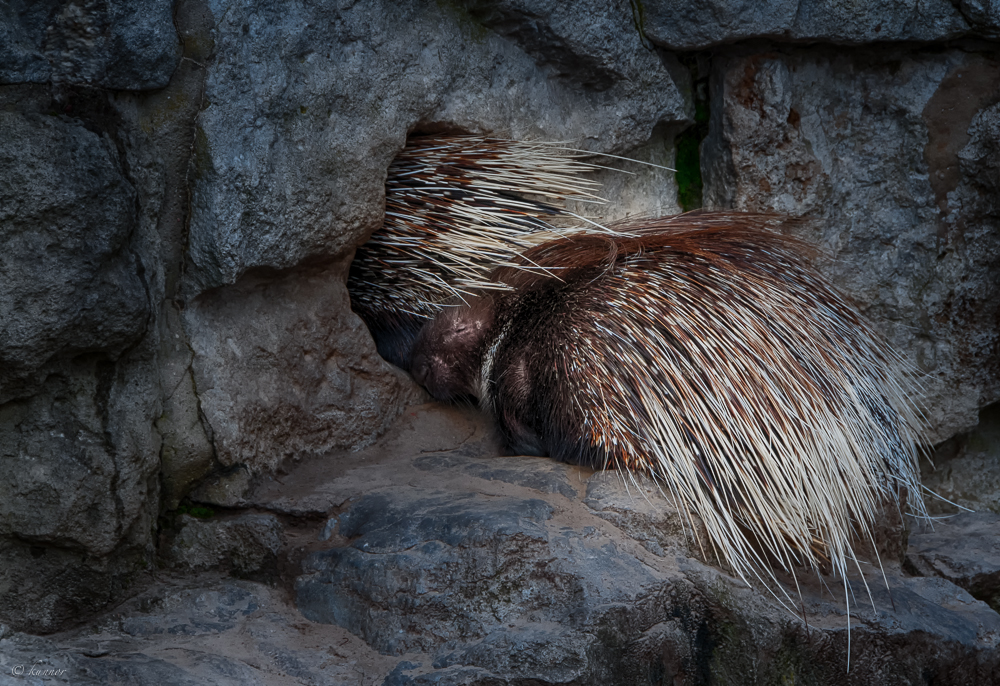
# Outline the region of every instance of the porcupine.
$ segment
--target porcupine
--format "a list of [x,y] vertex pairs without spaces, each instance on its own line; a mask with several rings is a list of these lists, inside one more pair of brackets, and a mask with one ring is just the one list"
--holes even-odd
[[490,281],[489,273],[498,266],[513,265],[512,258],[545,237],[573,232],[580,228],[554,226],[553,219],[575,217],[581,224],[602,228],[554,204],[568,199],[585,202],[605,202],[594,193],[600,185],[584,176],[597,166],[582,162],[574,152],[558,144],[538,143],[468,136],[414,136],[390,166],[387,174],[385,223],[355,255],[348,280],[353,310],[365,321],[383,358],[406,369],[412,342],[421,326],[432,318],[451,298],[500,285]]
[[465,305],[446,309],[420,331],[413,350],[412,374],[438,400],[472,395],[494,416],[499,433],[514,453],[543,454],[568,462],[647,473],[658,480],[684,511],[700,516],[715,551],[744,581],[764,570],[773,580],[774,563],[794,575],[796,565],[820,569],[826,561],[845,582],[855,534],[871,541],[874,518],[884,500],[899,506],[905,497],[912,512],[925,515],[916,468],[923,428],[903,362],[871,327],[804,259],[805,245],[767,229],[775,217],[732,213],[693,213],[619,228],[632,236],[580,235],[554,240],[528,250],[522,258],[548,272],[501,269],[493,276],[514,290],[488,293]]

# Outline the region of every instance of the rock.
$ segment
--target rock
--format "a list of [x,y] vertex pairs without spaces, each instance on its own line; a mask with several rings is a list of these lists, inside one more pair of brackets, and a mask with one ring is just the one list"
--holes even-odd
[[987,603],[995,610],[1000,611],[1000,515],[992,513],[963,513],[953,517],[937,520],[931,525],[924,525],[921,531],[910,535],[910,547],[906,559],[907,569],[922,576],[943,578],[965,589],[974,597]]
[[994,404],[980,412],[979,425],[971,432],[954,437],[938,448],[933,457],[933,464],[925,462],[922,477],[923,484],[940,498],[931,496],[926,499],[932,514],[955,514],[962,508],[978,511],[1000,512],[1000,404]]
[[[163,583],[150,588],[117,608],[114,614],[105,616],[99,625],[44,638],[13,632],[0,637],[0,686],[41,683],[92,686],[117,683],[189,685],[203,684],[262,686],[268,684],[291,684],[367,686],[390,671],[396,660],[381,657],[343,629],[307,622],[283,601],[280,593],[262,584],[209,577],[202,580],[211,585]],[[53,671],[52,675],[29,677],[31,668]]]
[[[376,443],[358,451],[340,452],[303,460],[279,481],[260,476],[245,497],[245,505],[274,512],[297,519],[314,520],[328,516],[360,493],[377,490],[389,490],[397,481],[398,475],[381,466],[420,454],[414,465],[419,472],[440,472],[435,460],[446,466],[454,464],[468,469],[466,476],[476,477],[488,471],[489,464],[497,465],[499,477],[514,473],[497,462],[498,446],[491,436],[491,428],[487,419],[473,408],[449,407],[436,402],[407,408]],[[544,483],[558,488],[564,481],[554,471],[543,476],[525,477],[535,483]]]
[[444,454],[418,458],[414,463],[417,468],[429,471],[458,470],[470,476],[489,481],[501,481],[522,486],[547,493],[557,493],[569,498],[575,499],[578,491],[568,480],[565,470],[552,461],[530,457],[481,458]]
[[[24,543],[14,538],[0,537],[0,555],[3,561],[0,571],[0,613],[12,628],[35,633],[49,633],[104,609],[124,594],[136,576],[147,569],[152,555],[140,544],[147,529],[135,531],[116,549],[104,556],[91,556],[82,551],[65,546]],[[150,525],[152,520],[148,519],[141,524]]]
[[192,369],[193,353],[182,320],[184,302],[176,297],[185,259],[192,146],[197,117],[202,107],[206,65],[211,56],[211,12],[198,0],[181,0],[176,3],[175,23],[184,45],[184,55],[167,87],[138,97],[120,97],[115,101],[119,117],[118,134],[126,140],[125,149],[131,153],[130,168],[135,177],[156,175],[149,183],[137,185],[140,191],[158,197],[140,198],[143,207],[155,210],[139,227],[145,230],[140,246],[153,253],[148,278],[155,297],[156,311],[150,333],[150,345],[155,345],[162,409],[154,424],[162,439],[161,461],[162,509],[174,510],[197,482],[217,467],[210,429],[202,414]]
[[[821,684],[843,683],[848,650],[844,592],[850,600],[851,681],[860,684],[914,684],[930,674],[942,684],[987,683],[1000,665],[1000,615],[945,578],[902,576],[896,567],[849,580],[850,591],[804,574],[799,580],[808,629],[795,608],[782,608],[768,590],[751,588],[687,554],[682,532],[650,532],[676,515],[655,485],[536,458],[485,458],[482,426],[455,421],[474,412],[436,405],[415,408],[360,459],[349,453],[305,461],[281,483],[259,476],[245,501],[258,511],[201,520],[181,514],[182,529],[167,547],[178,566],[83,627],[41,639],[0,627],[0,685],[21,683],[18,666],[63,671],[46,682],[82,684],[129,682],[251,684],[548,684],[725,683],[799,681]],[[220,576],[231,558],[238,574],[256,574],[273,564],[300,574],[294,599],[286,590]],[[944,557],[941,548],[914,534],[911,555]],[[990,522],[978,526],[983,542],[989,541]],[[184,567],[209,571],[179,576]],[[286,513],[280,518],[265,511],[273,506]]]
[[[562,3],[545,0],[218,3],[214,0],[11,0],[0,18],[0,421],[0,683],[37,679],[78,683],[563,683],[842,682],[848,652],[846,606],[810,578],[801,580],[809,630],[762,589],[751,590],[712,566],[657,485],[529,458],[500,458],[488,424],[470,408],[406,407],[426,399],[404,374],[381,361],[350,307],[342,282],[353,250],[382,221],[385,170],[410,133],[448,131],[567,141],[584,150],[624,153],[672,167],[680,131],[693,149],[710,108],[709,137],[700,145],[705,197],[712,206],[780,210],[815,220],[801,235],[829,253],[819,264],[925,374],[934,441],[956,435],[933,487],[974,507],[993,508],[996,486],[989,405],[999,399],[1000,248],[1000,63],[983,40],[1000,36],[997,3],[968,0],[852,4],[819,0],[767,3]],[[851,678],[860,683],[986,683],[997,670],[997,614],[953,582],[994,603],[987,554],[915,536],[906,569],[934,576],[911,578],[899,574],[900,526],[887,516],[876,531],[892,599],[879,580],[867,579],[877,610],[858,605],[868,595],[859,578],[851,581]],[[619,164],[635,176],[603,170],[608,206],[570,208],[604,220],[677,211],[677,185],[669,171]],[[349,627],[392,656],[383,656],[343,628],[306,621],[267,588],[224,580],[225,572],[293,585],[304,613]],[[207,522],[171,513],[187,498],[227,510]],[[154,547],[158,517],[185,525]],[[992,539],[969,528],[960,539],[988,552]],[[16,675],[10,668],[36,664],[66,674]],[[80,621],[84,628],[42,639],[19,632],[59,632]],[[157,562],[169,567],[153,581],[144,572]],[[699,172],[685,157],[682,178]]]
[[976,28],[978,33],[985,37],[995,39],[1000,37],[1000,5],[994,0],[959,0],[957,6],[967,21]]
[[180,57],[180,46],[173,23],[173,0],[139,0],[127,2],[103,2],[68,0],[46,0],[39,2],[14,1],[6,3],[8,9],[0,20],[0,84],[37,83],[51,82],[62,85],[99,87],[126,90],[144,90],[160,88],[166,85]]
[[0,282],[0,511],[0,616],[17,630],[50,631],[108,604],[152,561],[151,534],[158,506],[158,435],[150,428],[159,410],[156,366],[143,338],[148,329],[153,295],[146,279],[149,251],[137,245],[146,212],[139,205],[156,202],[156,192],[140,194],[116,138],[95,121],[53,115],[35,86],[0,92]]
[[238,466],[229,469],[208,479],[206,479],[190,494],[190,498],[195,502],[221,507],[231,508],[244,507],[248,504],[246,498],[253,482],[252,476],[246,466]]
[[420,663],[400,662],[383,684],[458,683],[476,684],[504,679],[525,683],[572,683],[588,677],[588,653],[594,642],[591,636],[545,623],[538,623],[528,626],[518,627],[488,636],[482,641],[459,649],[436,660],[430,668],[420,669]]
[[164,439],[164,447],[161,453],[161,464],[164,493],[163,509],[168,510],[176,509],[180,503],[211,469],[214,463],[212,447],[205,432],[201,417],[197,411],[197,398],[190,375],[184,374],[182,378],[182,386],[174,390],[187,396],[181,399],[173,396],[170,410],[159,417],[156,425]]
[[273,514],[246,514],[231,518],[203,520],[187,515],[179,515],[176,525],[179,529],[164,554],[164,558],[176,568],[187,570],[200,570],[221,567],[241,576],[262,572],[273,572],[277,554],[283,543],[283,527]]
[[997,13],[978,7],[979,2],[961,3],[960,8],[945,0],[895,2],[891,0],[880,0],[859,5],[826,0],[784,0],[762,4],[715,0],[708,3],[689,4],[653,0],[642,4],[641,21],[642,29],[651,42],[666,49],[684,51],[702,49],[758,38],[792,42],[804,41],[850,45],[903,41],[944,41],[968,35],[995,36]]
[[[382,494],[365,496],[340,519],[339,536],[358,540],[358,545],[314,554],[305,565],[306,576],[297,583],[297,604],[309,620],[337,624],[361,636],[379,652],[397,655],[414,651],[424,651],[461,638],[482,638],[487,632],[484,627],[520,615],[513,608],[559,615],[572,588],[553,580],[549,565],[532,563],[545,543],[538,524],[551,516],[551,507],[539,500],[489,500],[472,493],[444,493],[437,495],[429,494],[412,503]],[[496,602],[484,605],[478,594],[463,602],[465,584],[480,584],[483,596],[496,598]],[[378,616],[373,622],[363,618],[373,612]]]
[[32,397],[0,405],[0,595],[0,617],[20,630],[50,631],[102,608],[122,593],[136,574],[152,564],[151,534],[158,508],[157,437],[149,428],[156,414],[155,373],[135,360],[112,363],[94,354],[48,368],[50,375]]
[[0,111],[0,269],[5,287],[0,291],[0,403],[31,393],[49,360],[69,358],[90,351],[101,351],[113,360],[144,333],[151,312],[147,291],[140,274],[143,268],[127,245],[135,226],[135,190],[123,175],[113,142],[86,129],[80,122],[53,116]]
[[225,467],[243,463],[253,471],[273,468],[287,458],[321,454],[330,450],[362,447],[389,426],[405,403],[422,397],[410,378],[378,357],[365,326],[349,309],[342,265],[291,272],[280,278],[246,278],[238,285],[204,295],[184,311],[188,334],[194,352],[193,369],[201,410],[211,427],[217,459]]
[[[88,360],[58,371],[47,380],[43,390],[28,401],[15,401],[0,407],[0,547],[0,614],[6,622],[21,630],[50,631],[100,609],[122,593],[137,573],[147,568],[152,561],[151,534],[158,506],[156,437],[147,430],[156,412],[148,388],[149,377],[136,371]],[[129,387],[123,377],[133,377],[134,385]]]
[[[673,501],[657,483],[642,475],[628,475],[617,472],[601,472],[589,478],[584,503],[597,515],[642,544],[649,552],[664,558],[668,553],[690,555],[694,552],[686,546],[678,550],[675,546],[685,541],[685,534],[690,532],[690,524],[678,510]],[[706,532],[699,527],[696,540],[706,541]]]
[[[918,56],[904,51],[872,53],[789,50],[737,55],[716,60],[714,104],[709,135],[703,146],[706,204],[750,210],[775,210],[813,219],[801,236],[827,253],[818,266],[844,291],[921,373],[931,437],[936,443],[975,425],[979,408],[1000,399],[1000,367],[995,323],[1000,315],[1000,283],[994,278],[1000,254],[1000,232],[996,213],[982,187],[993,164],[996,138],[988,105],[1000,82],[1000,62],[956,50]],[[956,102],[956,91],[969,94]]]
[[174,307],[166,306],[158,319],[160,347],[158,357],[161,385],[164,390],[163,409],[155,424],[162,438],[161,462],[164,510],[174,510],[198,482],[209,473],[216,464],[215,453],[204,424],[193,373],[191,367],[194,356],[180,320],[180,314]]
[[472,18],[518,45],[540,65],[565,79],[577,82],[596,91],[603,91],[623,82],[648,80],[650,73],[662,72],[663,68],[680,72],[683,68],[670,54],[663,58],[651,50],[637,27],[637,16],[621,7],[596,0],[586,0],[570,5],[550,0],[504,0],[500,2],[467,2]]
[[[115,455],[115,446],[107,435],[99,404],[108,402],[100,385],[110,383],[114,371],[111,365],[91,360],[60,371],[65,374],[50,377],[43,392],[26,401],[8,403],[0,409],[0,470],[3,485],[0,500],[0,535],[13,536],[38,543],[59,543],[96,556],[106,556],[116,547],[120,538],[142,512],[146,481],[153,472],[153,465],[143,464],[139,456]],[[140,493],[132,493],[130,486],[140,488]]]

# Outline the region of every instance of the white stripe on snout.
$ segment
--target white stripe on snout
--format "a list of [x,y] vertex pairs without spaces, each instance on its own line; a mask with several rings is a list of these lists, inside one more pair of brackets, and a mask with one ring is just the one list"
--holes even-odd
[[484,410],[495,415],[492,398],[490,380],[496,357],[499,347],[508,335],[512,326],[512,319],[508,318],[497,336],[487,350],[483,360],[477,393]]

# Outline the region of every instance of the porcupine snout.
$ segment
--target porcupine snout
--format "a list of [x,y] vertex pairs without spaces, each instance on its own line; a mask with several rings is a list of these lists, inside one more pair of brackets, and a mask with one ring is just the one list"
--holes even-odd
[[410,363],[410,372],[416,382],[422,386],[427,386],[428,381],[430,374],[430,361],[425,353],[418,355],[412,355]]

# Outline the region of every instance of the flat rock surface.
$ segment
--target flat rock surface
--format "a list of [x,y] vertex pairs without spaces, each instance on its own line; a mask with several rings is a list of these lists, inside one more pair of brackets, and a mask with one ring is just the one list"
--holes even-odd
[[259,583],[203,575],[186,579],[163,579],[91,626],[46,638],[12,633],[0,640],[0,685],[42,684],[102,685],[107,684],[219,685],[370,684],[390,670],[397,660],[381,656],[342,628],[305,621],[280,591]]
[[988,603],[995,609],[1000,610],[1000,515],[988,512],[965,513],[937,521],[932,528],[928,527],[910,537],[910,548],[907,554],[907,566],[924,576],[939,576],[967,590],[976,597]]
[[[850,620],[841,583],[801,575],[802,604],[808,623],[776,602],[783,589],[794,595],[793,580],[753,588],[700,559],[679,515],[653,483],[530,457],[499,457],[488,426],[475,410],[432,404],[408,408],[382,441],[363,451],[301,461],[276,478],[251,477],[238,505],[207,519],[182,518],[170,552],[174,567],[151,580],[142,592],[84,628],[40,638],[0,628],[0,685],[30,683],[297,684],[527,684],[746,683],[747,673],[763,684],[787,677],[822,684],[841,684],[847,665],[849,623],[852,684],[916,684],[929,672],[942,684],[986,684],[1000,665],[1000,615],[941,570],[966,569],[968,577],[992,562],[948,540],[977,541],[978,551],[997,547],[995,521],[981,516],[957,518],[932,534],[913,534],[909,557],[930,564],[926,576],[911,576],[887,565],[887,583],[876,571],[850,579]],[[225,577],[230,569],[245,579]]]

